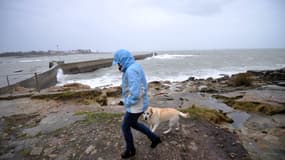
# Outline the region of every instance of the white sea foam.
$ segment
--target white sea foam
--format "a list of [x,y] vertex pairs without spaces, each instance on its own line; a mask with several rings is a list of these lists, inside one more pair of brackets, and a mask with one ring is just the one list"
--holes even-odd
[[[108,73],[108,72],[100,76],[94,76],[97,78],[93,78],[93,76],[88,76],[83,78],[88,78],[88,79],[83,79],[79,77],[74,78],[74,75],[64,75],[62,69],[59,69],[57,73],[57,79],[58,83],[57,86],[63,86],[64,84],[73,83],[79,83],[83,84],[88,85],[92,88],[98,87],[102,87],[119,86],[121,83],[121,76],[120,78],[119,74],[112,74],[112,72]],[[87,77],[91,77],[89,78]]]
[[196,55],[188,55],[190,54],[185,55],[181,54],[182,55],[172,54],[161,54],[154,56],[153,56],[146,59],[180,59],[189,57],[198,56]]
[[91,88],[100,87],[98,88],[104,87],[119,86],[121,84],[120,80],[122,79],[113,78],[113,79],[109,77],[110,78],[106,78],[102,77],[100,78],[90,79],[74,80],[68,80],[58,83],[57,86],[61,86],[65,84],[72,83],[79,83],[87,85],[91,87]]
[[64,84],[65,83],[64,79],[65,80],[64,76],[65,76],[62,69],[60,67],[57,71],[57,77],[56,75],[57,80],[60,84]]
[[225,70],[209,69],[203,69],[199,70],[193,71],[192,75],[188,77],[194,77],[198,79],[202,79],[211,78],[209,77],[214,78],[219,78],[223,76],[223,75],[227,75],[230,76],[234,74],[242,72],[243,71],[238,69],[230,70]]
[[25,63],[38,62],[43,61],[39,59],[29,59],[27,60],[21,60],[17,62]]
[[149,82],[154,81],[166,81],[175,82],[187,80],[189,77],[190,76],[185,75],[169,76],[151,76],[151,75],[147,77],[147,81]]

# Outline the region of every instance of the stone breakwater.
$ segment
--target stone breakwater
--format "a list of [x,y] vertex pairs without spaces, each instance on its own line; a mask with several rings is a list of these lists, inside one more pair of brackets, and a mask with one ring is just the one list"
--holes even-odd
[[[50,65],[50,69],[45,72],[41,73],[38,74],[33,77],[23,80],[15,84],[11,84],[11,85],[0,88],[0,94],[10,93],[22,87],[27,88],[31,88],[30,90],[34,89],[39,90],[50,87],[56,84],[57,83],[57,79],[56,77],[58,69],[61,68],[65,74],[74,74],[87,72],[91,72],[104,67],[108,67],[112,65],[112,58],[108,58],[110,59],[104,59],[89,61],[78,62],[74,63],[54,62],[50,62],[49,67]],[[145,54],[141,55],[135,55],[135,59],[140,60],[138,59],[142,59],[153,56],[153,54]]]

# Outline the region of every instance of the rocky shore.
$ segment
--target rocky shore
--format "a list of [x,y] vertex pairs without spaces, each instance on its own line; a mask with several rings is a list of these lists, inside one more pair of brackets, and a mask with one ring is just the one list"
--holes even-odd
[[[263,159],[280,160],[285,158],[285,68],[277,70],[263,71],[251,71],[234,75],[230,77],[226,75],[217,79],[196,79],[192,77],[185,81],[179,82],[158,81],[149,83],[150,106],[176,108],[184,112],[190,112],[190,119],[181,119],[181,129],[165,135],[161,132],[167,128],[167,124],[162,124],[156,132],[161,136],[163,143],[155,149],[151,149],[148,139],[134,130],[135,142],[138,153],[133,159],[161,159],[166,160],[179,159],[212,159]],[[62,87],[52,87],[38,93],[21,87],[12,95],[0,95],[0,159],[96,159],[101,160],[120,159],[120,153],[124,148],[123,138],[120,129],[120,125],[125,108],[120,103],[121,91],[120,87],[115,87],[99,89],[92,89],[88,86],[77,84],[69,84]]]

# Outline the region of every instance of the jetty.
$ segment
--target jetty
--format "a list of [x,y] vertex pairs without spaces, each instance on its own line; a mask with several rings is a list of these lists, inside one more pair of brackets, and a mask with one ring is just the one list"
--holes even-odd
[[[107,59],[103,59],[95,60],[78,62],[70,63],[64,63],[64,61],[53,61],[49,63],[49,69],[46,71],[42,73],[36,73],[31,77],[13,84],[8,84],[7,86],[0,88],[0,94],[12,93],[13,91],[16,87],[33,88],[37,89],[39,91],[46,88],[53,86],[57,83],[57,75],[58,69],[62,69],[64,74],[75,74],[95,71],[98,69],[106,67],[110,67],[112,64],[113,58],[105,58]],[[136,60],[141,60],[154,55],[157,55],[154,53],[150,53],[148,54],[136,55],[134,56]]]

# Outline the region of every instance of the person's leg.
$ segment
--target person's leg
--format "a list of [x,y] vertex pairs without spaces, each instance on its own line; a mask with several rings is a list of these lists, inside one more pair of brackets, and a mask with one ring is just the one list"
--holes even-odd
[[150,129],[143,124],[139,122],[138,123],[138,119],[142,113],[137,113],[136,115],[135,113],[135,118],[133,122],[132,123],[131,127],[141,132],[147,136],[152,142],[154,140],[159,137],[153,133]]
[[161,141],[159,137],[147,127],[143,124],[138,122],[138,120],[139,116],[143,113],[136,113],[138,114],[134,114],[134,119],[132,120],[135,120],[131,123],[131,127],[141,132],[147,136],[152,142],[151,147],[154,148],[158,145],[157,144],[161,143]]
[[134,151],[135,149],[133,141],[133,138],[131,130],[132,121],[133,117],[131,113],[126,112],[124,118],[122,125],[122,129],[126,144],[126,150],[130,151]]

